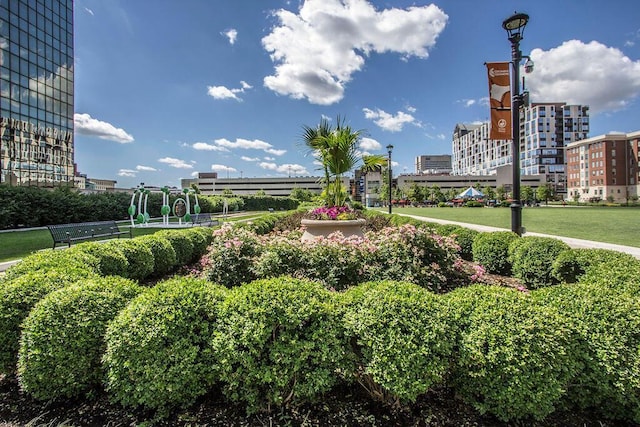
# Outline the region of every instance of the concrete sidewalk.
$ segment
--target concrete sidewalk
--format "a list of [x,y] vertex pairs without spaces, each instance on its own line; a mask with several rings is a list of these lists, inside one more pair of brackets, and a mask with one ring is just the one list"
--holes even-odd
[[[640,248],[586,240],[560,236],[550,235],[540,233],[526,232],[523,236],[534,236],[555,238],[563,241],[573,248],[591,248],[606,249],[626,253],[640,259]],[[438,223],[443,224],[453,224],[483,232],[506,231],[511,231],[507,229],[493,227],[445,220],[412,215],[398,214],[399,215],[410,217],[421,221]]]

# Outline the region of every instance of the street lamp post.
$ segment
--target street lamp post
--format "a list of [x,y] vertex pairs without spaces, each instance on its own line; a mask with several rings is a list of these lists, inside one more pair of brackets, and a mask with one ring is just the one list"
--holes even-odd
[[391,156],[393,148],[393,145],[390,144],[386,147],[388,151],[388,184],[389,188],[388,193],[388,213],[392,215],[392,172],[391,165],[392,167]]
[[512,174],[513,184],[511,211],[511,228],[514,233],[522,235],[522,211],[520,191],[520,178],[521,174],[520,163],[520,108],[524,97],[520,94],[519,79],[520,81],[519,71],[520,63],[523,58],[520,48],[520,41],[522,40],[524,29],[529,19],[528,15],[521,13],[517,13],[503,21],[502,25],[508,34],[508,39],[511,43],[512,53],[512,60],[511,62],[513,73],[511,80],[512,110]]

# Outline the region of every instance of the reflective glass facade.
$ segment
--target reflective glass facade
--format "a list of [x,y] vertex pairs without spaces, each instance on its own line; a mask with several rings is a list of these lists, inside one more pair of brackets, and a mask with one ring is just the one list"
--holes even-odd
[[0,182],[12,185],[24,185],[49,187],[68,184],[73,185],[74,165],[73,127],[74,103],[73,0],[0,0],[0,93],[1,97],[0,114]]

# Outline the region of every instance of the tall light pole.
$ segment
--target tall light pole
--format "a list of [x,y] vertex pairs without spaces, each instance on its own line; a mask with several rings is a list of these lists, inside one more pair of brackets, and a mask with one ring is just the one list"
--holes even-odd
[[392,215],[392,171],[391,167],[392,165],[391,156],[393,148],[394,148],[393,145],[389,144],[386,148],[387,148],[388,154],[388,188],[389,186],[388,193],[388,213]]
[[520,94],[519,79],[520,81],[519,71],[520,63],[523,58],[520,48],[520,42],[523,37],[524,29],[530,17],[526,14],[521,13],[517,13],[503,21],[502,26],[508,33],[508,39],[511,43],[512,53],[512,59],[511,64],[513,72],[511,80],[512,110],[512,175],[513,185],[511,211],[511,230],[518,235],[522,235],[522,211],[520,191],[520,108],[524,97]]

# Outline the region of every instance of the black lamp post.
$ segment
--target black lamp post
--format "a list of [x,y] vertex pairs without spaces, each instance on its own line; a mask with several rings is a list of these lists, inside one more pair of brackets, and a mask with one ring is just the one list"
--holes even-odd
[[521,174],[520,165],[520,108],[523,102],[523,97],[520,93],[519,80],[520,80],[519,71],[520,63],[523,58],[522,53],[519,46],[523,36],[524,29],[529,19],[528,14],[517,13],[503,21],[502,25],[508,34],[508,39],[511,43],[512,53],[512,60],[511,62],[513,73],[511,81],[512,108],[512,173],[513,185],[511,211],[511,228],[514,233],[522,235],[522,211],[520,191],[520,178]]
[[389,188],[388,193],[388,213],[392,215],[392,171],[391,167],[392,163],[391,160],[391,156],[393,148],[393,145],[390,144],[386,147],[388,151],[388,184]]

